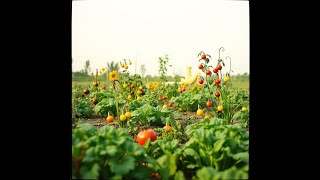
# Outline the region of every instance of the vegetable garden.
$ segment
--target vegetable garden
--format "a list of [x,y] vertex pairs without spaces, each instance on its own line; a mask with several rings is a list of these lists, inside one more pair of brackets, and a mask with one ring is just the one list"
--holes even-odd
[[[190,72],[191,67],[187,67],[187,75],[178,82],[168,84],[166,78],[167,57],[159,58],[160,66],[159,70],[160,78],[159,82],[149,82],[144,84],[138,74],[130,75],[128,68],[132,63],[128,60],[120,61],[120,71],[114,71],[107,73],[105,68],[100,69],[100,76],[98,70],[92,84],[86,87],[76,86],[72,90],[72,178],[87,179],[198,179],[206,180],[217,179],[248,179],[249,157],[249,90],[241,90],[233,88],[230,73],[233,71],[224,69],[226,63],[231,63],[231,57],[221,58],[219,53],[225,49],[221,47],[218,52],[219,56],[217,60],[212,59],[210,55],[202,51],[198,55],[199,67],[193,67],[199,71],[192,76]],[[99,79],[103,80],[107,76],[111,82],[110,86],[103,86]]]

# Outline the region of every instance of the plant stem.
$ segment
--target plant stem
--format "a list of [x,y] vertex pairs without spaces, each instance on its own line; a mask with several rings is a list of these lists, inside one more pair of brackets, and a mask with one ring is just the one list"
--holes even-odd
[[210,86],[206,75],[206,81],[208,86],[209,96],[209,100],[212,101],[211,97],[210,94],[211,96]]
[[116,101],[116,114],[117,118],[120,123],[119,124],[121,128],[122,126],[122,124],[119,118],[118,108],[119,110],[118,105],[118,99],[117,95],[116,91],[117,93],[116,84],[114,80],[113,82],[114,96],[114,97]]

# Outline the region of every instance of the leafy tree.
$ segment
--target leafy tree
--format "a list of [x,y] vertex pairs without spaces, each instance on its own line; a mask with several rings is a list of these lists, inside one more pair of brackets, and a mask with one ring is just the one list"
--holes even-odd
[[167,67],[168,61],[169,59],[167,54],[166,53],[164,57],[159,57],[159,61],[158,61],[160,65],[159,70],[160,79],[161,83],[163,82],[167,82]]
[[82,71],[84,74],[89,75],[89,74],[91,70],[90,66],[90,62],[88,59],[85,63],[84,69]]
[[111,63],[108,62],[107,64],[107,68],[108,72],[110,72],[114,70],[119,71],[120,67],[119,69],[119,64],[113,61],[109,62]]

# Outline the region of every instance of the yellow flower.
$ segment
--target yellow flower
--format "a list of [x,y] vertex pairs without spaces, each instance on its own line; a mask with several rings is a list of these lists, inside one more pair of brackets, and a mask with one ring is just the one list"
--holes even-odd
[[109,80],[112,81],[117,80],[119,77],[119,75],[117,71],[116,70],[112,70],[114,71],[110,72],[109,76]]
[[158,85],[158,82],[153,82],[153,85],[155,89]]
[[102,74],[103,73],[107,70],[106,69],[104,66],[101,70]]
[[148,83],[147,86],[148,89],[153,89],[153,83]]

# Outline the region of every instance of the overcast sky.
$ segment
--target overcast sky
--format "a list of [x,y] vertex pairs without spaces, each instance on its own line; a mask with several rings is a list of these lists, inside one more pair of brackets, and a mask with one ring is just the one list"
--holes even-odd
[[[114,0],[81,0],[83,1],[72,1],[72,55],[73,61],[72,68],[74,72],[83,69],[86,60],[90,60],[91,69],[106,67],[107,62],[115,61],[119,61],[123,59],[131,59],[134,64],[128,68],[132,74],[135,73],[135,64],[136,66],[136,73],[140,73],[140,65],[145,64],[147,68],[146,74],[157,75],[159,67],[158,57],[168,54],[169,62],[172,66],[168,70],[168,75],[175,73],[185,76],[185,66],[192,66],[192,73],[199,71],[198,66],[199,62],[197,56],[201,50],[209,54],[214,58],[214,66],[217,61],[219,48],[224,47],[225,51],[221,53],[222,59],[230,55],[232,62],[231,66],[234,75],[238,74],[249,73],[249,1],[207,0]],[[225,69],[229,70],[230,66],[229,60],[227,60]]]

